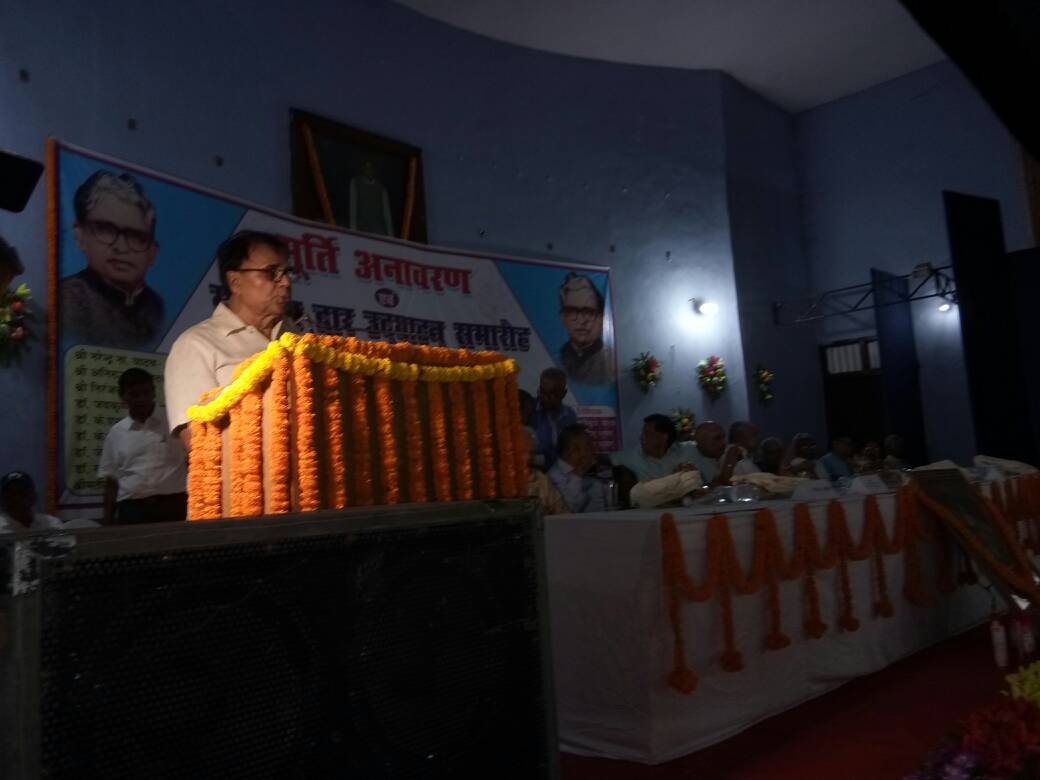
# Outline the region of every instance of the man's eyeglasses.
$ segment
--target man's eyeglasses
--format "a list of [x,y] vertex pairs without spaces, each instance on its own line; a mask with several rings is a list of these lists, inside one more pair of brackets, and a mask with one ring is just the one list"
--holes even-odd
[[116,244],[120,235],[124,238],[126,246],[133,251],[143,251],[151,247],[154,242],[154,238],[152,233],[118,226],[107,221],[99,220],[85,220],[84,223],[98,241],[105,245],[111,246]]
[[593,307],[562,306],[561,313],[566,317],[572,318],[593,319],[600,315],[600,311]]
[[286,266],[276,265],[272,265],[261,268],[244,268],[232,269],[236,272],[256,272],[266,274],[268,279],[273,283],[277,283],[286,277],[291,284],[300,278],[300,273],[294,269]]

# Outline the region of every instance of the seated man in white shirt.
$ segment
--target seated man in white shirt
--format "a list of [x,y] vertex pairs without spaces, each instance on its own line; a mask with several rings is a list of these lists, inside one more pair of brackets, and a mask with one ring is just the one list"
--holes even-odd
[[735,466],[742,456],[740,447],[732,445],[727,446],[726,435],[721,425],[710,420],[698,425],[695,431],[695,447],[691,453],[693,466],[700,474],[706,486],[711,488],[721,485],[729,484],[734,472]]
[[580,424],[570,424],[561,431],[558,442],[559,457],[548,472],[548,476],[570,508],[573,513],[602,512],[607,510],[607,486],[603,481],[590,475],[598,463],[591,436],[585,426]]
[[679,442],[674,424],[670,418],[662,414],[651,414],[645,418],[640,437],[640,446],[638,450],[613,457],[615,465],[627,467],[634,475],[637,482],[643,482],[656,479],[670,475],[684,468],[693,468],[696,445],[692,442]]
[[190,447],[187,408],[198,403],[201,394],[230,382],[235,369],[242,361],[261,351],[286,328],[285,317],[291,298],[291,283],[297,272],[289,266],[289,250],[285,242],[276,235],[255,231],[242,231],[229,238],[218,248],[217,257],[221,280],[227,299],[218,305],[210,318],[187,329],[174,342],[165,366],[165,395],[170,431],[180,436],[186,448]]
[[15,471],[7,474],[0,479],[0,533],[23,533],[29,531],[52,530],[64,527],[61,520],[53,516],[35,511],[37,496],[33,481],[29,475],[23,472]]
[[735,421],[730,425],[729,434],[730,445],[739,448],[740,459],[736,464],[733,471],[733,475],[743,475],[760,472],[754,458],[758,455],[761,442],[761,435],[757,426],[747,421]]
[[152,375],[140,368],[131,368],[122,373],[118,381],[119,395],[128,408],[128,415],[113,426],[105,439],[98,474],[105,482],[103,524],[133,524],[155,522],[178,522],[186,519],[187,503],[186,487],[187,471],[187,456],[180,439],[169,432],[166,417],[156,406],[154,381]]

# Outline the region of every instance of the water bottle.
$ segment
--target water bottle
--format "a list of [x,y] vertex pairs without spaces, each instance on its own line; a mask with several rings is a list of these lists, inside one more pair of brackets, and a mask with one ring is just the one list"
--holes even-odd
[[1002,669],[1008,667],[1008,652],[1006,632],[998,616],[993,615],[990,624],[990,630],[995,662],[998,668]]
[[1020,658],[1025,659],[1029,658],[1035,653],[1036,647],[1031,618],[1024,613],[1018,616],[1019,626],[1019,648]]

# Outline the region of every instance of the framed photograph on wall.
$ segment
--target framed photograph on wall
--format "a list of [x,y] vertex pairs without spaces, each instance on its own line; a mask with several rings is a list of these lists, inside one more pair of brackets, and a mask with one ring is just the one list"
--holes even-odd
[[294,108],[291,112],[291,150],[293,210],[296,215],[353,230],[425,243],[427,236],[421,149],[399,141],[381,136]]

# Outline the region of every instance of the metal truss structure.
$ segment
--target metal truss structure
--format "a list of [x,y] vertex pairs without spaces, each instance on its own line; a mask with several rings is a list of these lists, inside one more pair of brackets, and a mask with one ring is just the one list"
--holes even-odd
[[850,316],[870,311],[878,307],[934,298],[942,298],[946,304],[952,305],[957,302],[956,284],[952,274],[952,265],[933,267],[929,264],[921,264],[913,272],[898,278],[907,279],[907,291],[895,290],[896,300],[877,302],[876,288],[871,282],[827,291],[808,297],[782,299],[773,302],[774,322],[779,325],[796,325],[814,322],[836,316]]

